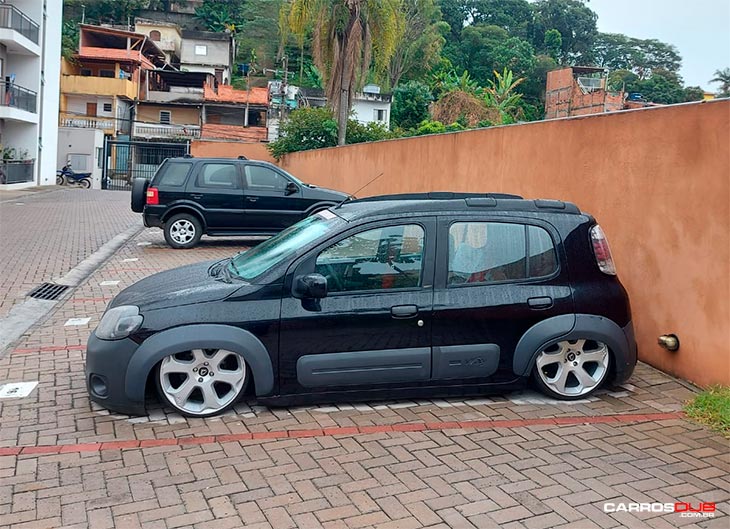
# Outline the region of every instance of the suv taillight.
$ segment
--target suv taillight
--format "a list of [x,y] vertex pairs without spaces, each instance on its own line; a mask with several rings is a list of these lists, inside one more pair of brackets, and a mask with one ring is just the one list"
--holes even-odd
[[604,273],[610,275],[616,275],[616,270],[608,242],[602,228],[598,225],[591,227],[590,234],[594,253],[598,267]]
[[159,200],[158,189],[153,187],[147,188],[146,197],[146,205],[159,205]]

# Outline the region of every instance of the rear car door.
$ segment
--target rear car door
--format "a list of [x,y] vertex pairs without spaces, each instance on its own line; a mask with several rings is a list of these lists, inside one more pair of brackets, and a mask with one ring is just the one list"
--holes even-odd
[[282,301],[279,363],[281,394],[382,390],[427,383],[431,372],[430,328],[433,293],[433,257],[435,250],[435,217],[372,223],[355,228],[315,249],[290,268],[290,278],[313,273],[325,275],[328,283],[328,295],[314,304],[291,296],[291,289],[287,289]]
[[563,248],[557,231],[548,223],[535,219],[464,217],[465,218],[439,218],[439,251],[434,293],[433,346],[433,378],[448,384],[477,384],[489,382],[508,382],[515,379],[512,361],[515,348],[520,338],[532,325],[552,316],[573,312],[573,301]]
[[244,224],[243,194],[239,164],[235,162],[215,161],[202,162],[196,167],[195,172],[188,185],[187,192],[189,198],[200,205],[204,213],[208,231],[231,231],[240,230]]
[[[270,166],[253,162],[247,162],[243,167],[246,224],[247,228],[266,230],[280,230],[294,224],[303,217],[303,212],[307,206],[307,202],[303,197],[303,191],[299,185],[294,183],[283,174]],[[297,191],[291,192],[287,191],[287,185],[293,184]]]

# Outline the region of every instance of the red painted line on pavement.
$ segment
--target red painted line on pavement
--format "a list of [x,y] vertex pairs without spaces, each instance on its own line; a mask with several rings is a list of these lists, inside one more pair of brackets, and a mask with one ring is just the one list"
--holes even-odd
[[374,433],[461,430],[503,429],[544,425],[554,426],[611,423],[631,423],[678,419],[684,418],[683,412],[648,414],[622,414],[598,416],[578,416],[537,419],[497,420],[487,420],[456,422],[414,423],[402,423],[390,425],[379,425],[325,428],[321,429],[250,432],[190,437],[135,440],[123,440],[91,443],[12,447],[0,447],[0,456],[39,455],[91,452],[170,446],[190,446],[250,440],[262,440],[345,435],[349,436]]
[[20,348],[13,350],[11,354],[24,354],[42,352],[65,351],[73,351],[77,350],[86,351],[86,345],[73,345],[63,346],[59,345],[57,346],[49,346],[30,348]]

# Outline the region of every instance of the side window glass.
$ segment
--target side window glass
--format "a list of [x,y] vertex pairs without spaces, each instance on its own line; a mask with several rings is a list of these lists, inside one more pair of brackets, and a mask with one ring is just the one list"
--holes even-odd
[[455,285],[467,283],[488,283],[523,279],[527,278],[526,261],[526,229],[524,225],[492,222],[463,222],[452,224],[449,231],[449,258],[448,285]]
[[204,164],[197,178],[197,185],[200,187],[207,187],[223,189],[234,189],[238,187],[236,166],[234,164],[214,163]]
[[356,234],[337,243],[320,253],[316,262],[316,272],[325,276],[328,281],[328,291],[338,292],[418,287],[421,283],[421,279],[424,244],[424,229],[418,225],[401,225],[378,228]]
[[552,275],[557,269],[557,259],[555,250],[552,239],[549,234],[545,229],[535,226],[528,226],[529,260],[529,277],[540,277]]
[[176,187],[183,186],[186,182],[188,173],[191,166],[191,163],[169,162],[163,165],[160,170],[161,172],[157,185],[166,186],[172,186]]
[[245,169],[246,187],[251,190],[266,191],[284,191],[288,182],[286,178],[270,168],[261,166],[251,165],[246,165]]

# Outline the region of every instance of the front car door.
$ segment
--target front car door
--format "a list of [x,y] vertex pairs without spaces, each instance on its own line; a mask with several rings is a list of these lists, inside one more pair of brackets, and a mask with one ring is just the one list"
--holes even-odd
[[239,164],[232,162],[219,162],[203,162],[196,169],[194,177],[190,179],[187,190],[189,198],[199,204],[204,212],[208,230],[215,231],[231,231],[240,230],[244,223],[243,195],[239,168]]
[[564,256],[564,251],[557,231],[549,224],[535,219],[493,218],[439,218],[439,251],[434,297],[433,344],[433,379],[447,384],[462,385],[512,381],[517,377],[513,372],[513,354],[520,337],[533,325],[549,317],[573,312],[572,292]]
[[428,381],[431,373],[430,334],[433,291],[433,266],[435,251],[435,218],[420,218],[374,223],[351,229],[337,239],[323,244],[292,265],[285,284],[290,285],[297,276],[318,272],[328,279],[328,296],[316,302],[294,298],[287,287],[282,301],[279,364],[281,394],[336,392],[358,389],[360,397],[367,390],[385,390],[396,387],[417,385]]
[[301,186],[295,184],[297,190],[293,192],[287,192],[287,186],[294,183],[277,170],[266,165],[247,162],[244,166],[245,200],[246,220],[248,228],[266,230],[278,230],[288,227],[301,219],[306,206],[303,199]]

